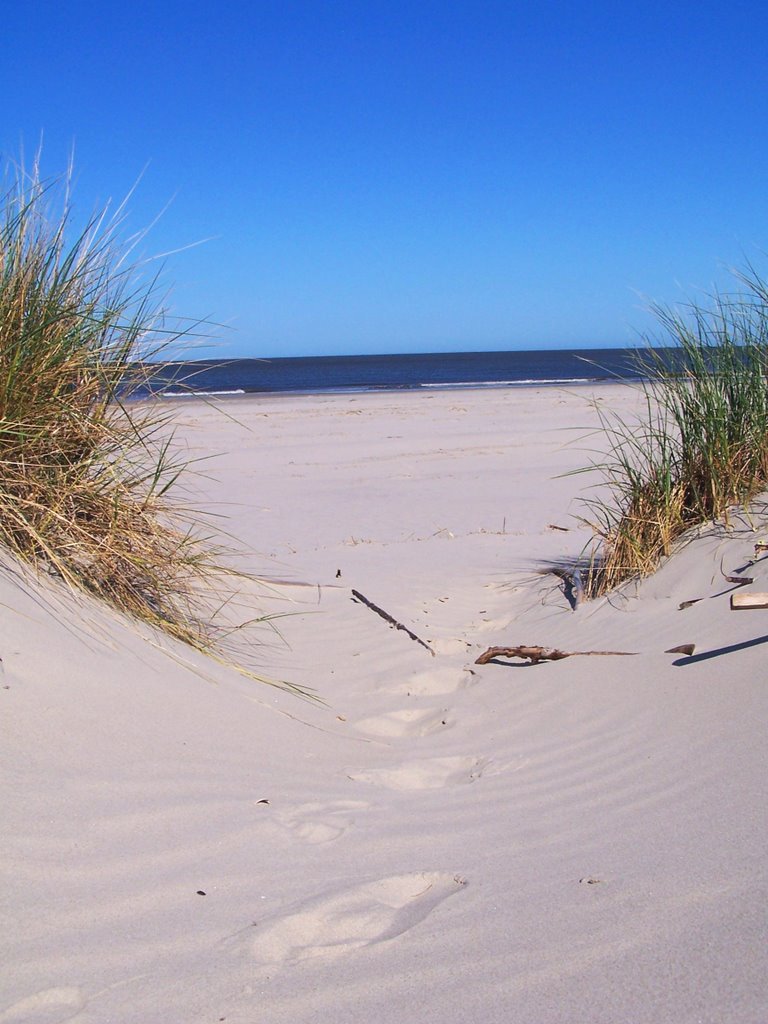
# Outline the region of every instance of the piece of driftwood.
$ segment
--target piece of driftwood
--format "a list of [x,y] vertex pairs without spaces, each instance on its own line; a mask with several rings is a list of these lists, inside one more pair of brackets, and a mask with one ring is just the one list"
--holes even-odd
[[768,593],[762,592],[752,592],[750,593],[732,594],[731,599],[731,610],[746,609],[764,609],[768,608]]
[[558,649],[533,646],[520,645],[507,647],[498,646],[489,648],[476,659],[475,664],[485,664],[498,657],[527,659],[532,665],[541,661],[555,661],[574,656],[634,656],[638,652],[614,651],[563,651]]
[[391,626],[398,630],[404,631],[409,637],[427,650],[434,657],[436,652],[423,640],[403,624],[399,622],[387,612],[368,599],[358,591],[353,589],[352,594],[353,598],[357,600],[369,608],[383,619]]
[[[536,664],[540,661],[555,661],[574,656],[636,656],[638,652],[614,651],[580,651],[570,652],[557,649],[522,645],[511,647],[490,647],[477,658],[475,664],[486,664],[498,657],[510,658],[515,657],[527,660],[532,664]],[[692,656],[695,650],[695,644],[681,644],[665,651],[665,653]]]
[[673,654],[683,654],[687,656],[693,656],[695,649],[695,644],[682,644],[666,650],[664,653]]

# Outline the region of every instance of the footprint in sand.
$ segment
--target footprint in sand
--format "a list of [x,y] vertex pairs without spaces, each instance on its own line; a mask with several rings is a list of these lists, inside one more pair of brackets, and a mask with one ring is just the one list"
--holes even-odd
[[258,964],[263,966],[289,964],[315,957],[339,956],[353,950],[392,940],[424,920],[438,904],[461,889],[466,882],[458,876],[440,872],[417,872],[384,878],[322,895],[298,905],[288,914],[265,920],[228,941],[238,947],[244,947]]
[[417,760],[404,763],[396,767],[364,769],[348,773],[349,778],[355,781],[367,782],[395,790],[425,790],[472,783],[481,777],[489,763],[486,759],[470,756],[454,756]]
[[0,1024],[59,1024],[70,1020],[84,1008],[86,1004],[80,989],[73,986],[46,989],[24,998],[0,1012]]
[[367,802],[350,800],[327,803],[308,803],[293,808],[289,811],[278,815],[277,820],[280,825],[308,844],[315,845],[333,841],[341,836],[354,822],[355,815],[365,810],[370,806]]
[[357,729],[366,734],[386,738],[393,738],[413,736],[424,736],[454,725],[447,709],[428,709],[408,708],[389,712],[380,716],[370,717],[357,722]]
[[458,672],[454,669],[435,669],[414,674],[395,686],[387,689],[390,693],[409,696],[437,696],[452,693],[471,685],[473,681],[471,672]]

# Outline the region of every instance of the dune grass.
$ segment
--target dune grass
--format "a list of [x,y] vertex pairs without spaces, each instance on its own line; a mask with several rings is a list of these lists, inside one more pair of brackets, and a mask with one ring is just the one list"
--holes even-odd
[[591,526],[597,542],[586,559],[588,570],[581,569],[587,596],[601,596],[627,580],[651,574],[690,528],[728,516],[729,508],[748,505],[768,484],[768,287],[751,265],[737,276],[739,293],[715,296],[707,305],[693,304],[680,312],[659,307],[655,309],[665,348],[649,346],[638,355],[643,373],[643,411],[638,421],[628,422],[606,411],[599,414],[608,452],[587,468],[600,471],[604,485],[599,498],[586,501],[588,512],[581,520]]
[[242,576],[221,562],[222,551],[170,493],[185,465],[173,455],[167,424],[155,404],[129,401],[132,393],[142,382],[148,360],[155,360],[180,335],[168,329],[153,278],[143,282],[140,270],[129,264],[130,246],[120,242],[121,215],[96,214],[70,239],[73,220],[67,180],[45,184],[37,172],[12,171],[0,214],[0,543],[16,557],[135,618],[258,679],[229,649],[233,622],[222,623],[215,608],[231,607]]

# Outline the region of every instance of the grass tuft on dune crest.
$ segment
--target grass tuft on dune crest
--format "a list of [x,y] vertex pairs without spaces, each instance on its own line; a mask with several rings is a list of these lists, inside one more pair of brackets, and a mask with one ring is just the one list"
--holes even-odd
[[36,169],[11,171],[0,211],[0,543],[18,558],[102,600],[118,610],[256,678],[231,651],[232,625],[221,623],[215,608],[231,608],[243,577],[221,562],[222,553],[192,516],[169,495],[185,465],[173,455],[166,419],[154,404],[127,401],[145,378],[147,360],[154,360],[181,335],[168,329],[157,295],[157,280],[142,281],[140,272],[129,263],[130,245],[120,243],[121,215],[95,214],[71,239],[73,219],[67,180],[44,183]]
[[600,498],[586,501],[587,512],[581,520],[592,528],[597,543],[587,560],[590,569],[582,572],[588,597],[602,596],[627,580],[650,575],[688,529],[728,516],[729,508],[748,505],[768,484],[768,286],[751,265],[736,275],[740,292],[715,296],[707,305],[693,304],[680,312],[658,306],[654,311],[663,332],[663,348],[650,346],[639,354],[643,377],[643,412],[637,421],[626,421],[609,412],[600,410],[602,434],[608,440],[607,453],[586,468],[599,471],[605,487]]

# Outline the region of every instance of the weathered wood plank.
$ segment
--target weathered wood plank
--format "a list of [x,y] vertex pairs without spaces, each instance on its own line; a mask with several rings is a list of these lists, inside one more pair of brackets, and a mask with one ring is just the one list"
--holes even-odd
[[731,594],[731,610],[746,609],[768,609],[768,593],[764,592],[753,592],[749,593]]

